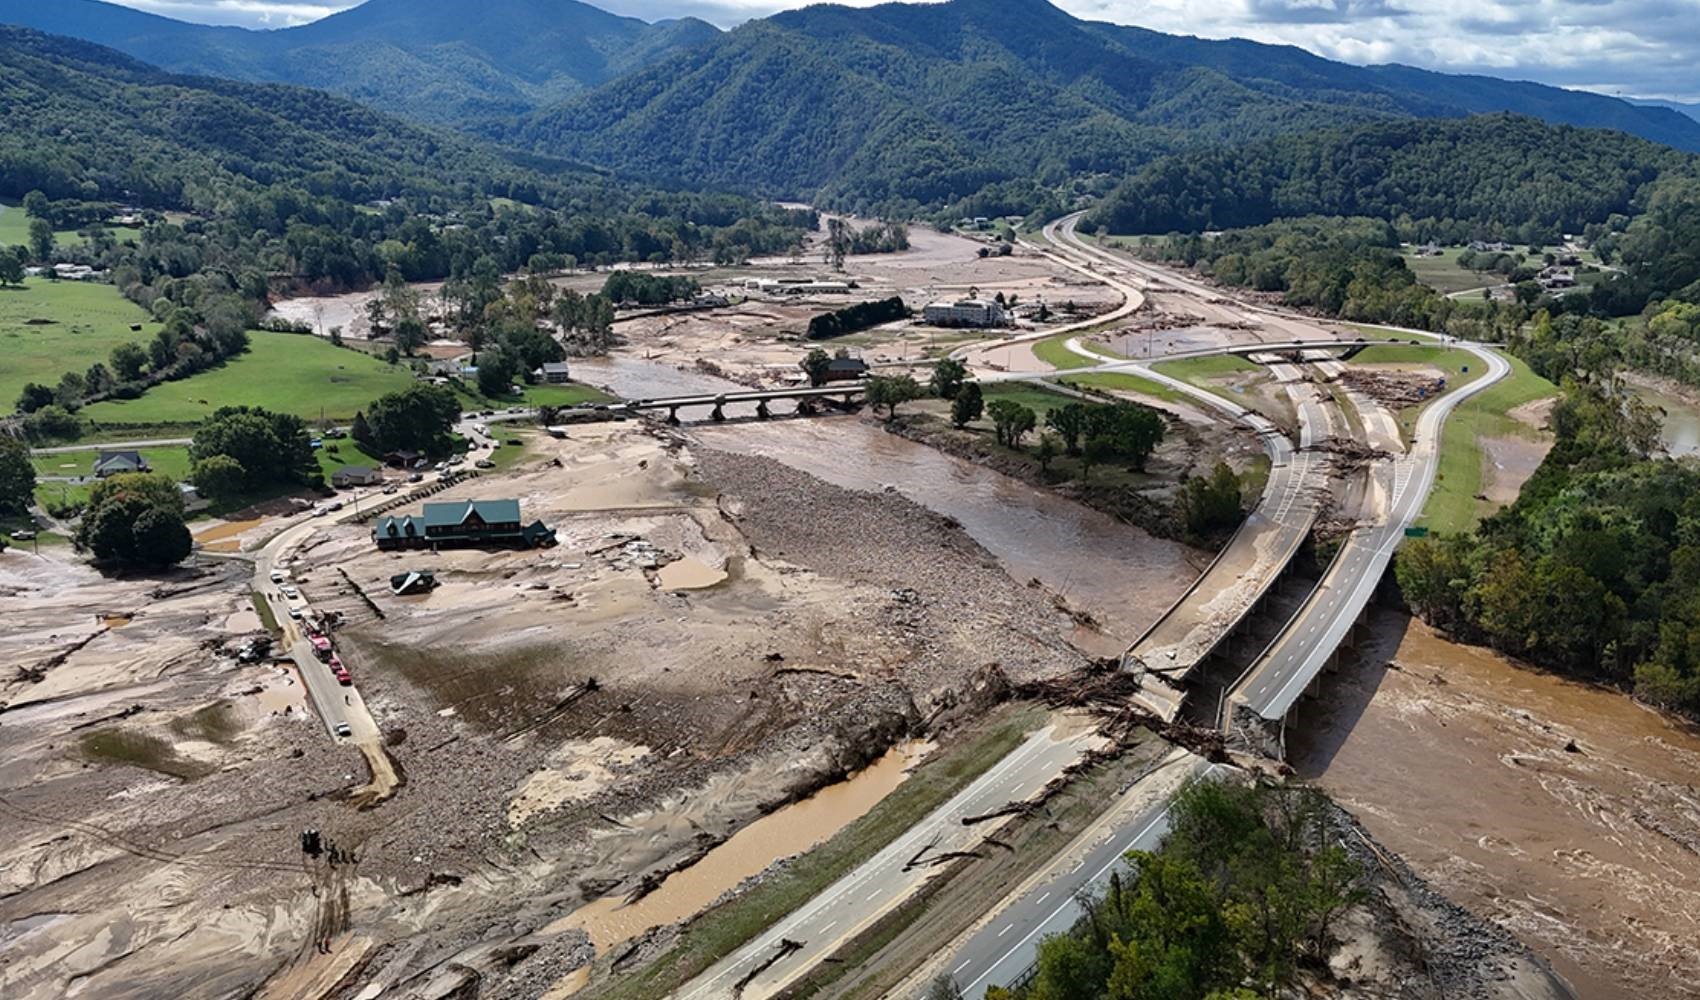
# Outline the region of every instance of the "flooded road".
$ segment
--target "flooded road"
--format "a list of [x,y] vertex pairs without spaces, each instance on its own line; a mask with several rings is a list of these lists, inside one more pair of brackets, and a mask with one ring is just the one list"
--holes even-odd
[[1675,724],[1619,694],[1518,667],[1488,650],[1458,645],[1402,615],[1378,610],[1360,662],[1346,665],[1314,701],[1304,703],[1289,725],[1292,764],[1358,815],[1374,834],[1455,901],[1507,927],[1544,956],[1587,998],[1700,997],[1700,771],[1700,733]]
[[[1118,653],[1175,601],[1208,562],[1208,554],[1153,537],[1114,518],[990,470],[889,433],[865,421],[847,418],[695,425],[691,432],[707,445],[727,451],[767,457],[841,487],[873,493],[891,487],[911,501],[954,519],[1019,581],[1037,580],[1101,622],[1109,637],[1076,637],[1100,656]],[[627,398],[686,392],[713,392],[742,387],[708,376],[638,359],[614,358],[579,363],[585,380],[606,385]]]

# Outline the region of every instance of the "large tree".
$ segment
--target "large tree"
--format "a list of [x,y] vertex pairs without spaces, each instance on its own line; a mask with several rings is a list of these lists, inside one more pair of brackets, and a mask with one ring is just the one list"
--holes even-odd
[[218,456],[228,456],[243,470],[244,487],[252,489],[268,485],[308,483],[318,469],[305,422],[295,415],[277,413],[257,407],[240,406],[219,408],[195,433],[190,451],[191,458],[199,464]]
[[9,437],[0,437],[0,513],[21,514],[27,511],[32,502],[36,481],[35,470],[30,460],[28,448],[19,440]]
[[366,421],[371,428],[373,445],[381,451],[410,450],[439,454],[449,450],[449,435],[460,413],[460,406],[453,393],[445,387],[429,385],[414,385],[400,391],[388,394],[373,402],[366,412]]

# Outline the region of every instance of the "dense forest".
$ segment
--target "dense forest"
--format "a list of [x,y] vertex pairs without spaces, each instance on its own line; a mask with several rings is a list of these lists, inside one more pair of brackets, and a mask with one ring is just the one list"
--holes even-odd
[[1395,571],[1405,598],[1425,621],[1547,667],[1632,688],[1645,701],[1700,715],[1700,469],[1691,464],[1650,458],[1656,443],[1656,420],[1612,379],[1569,380],[1552,417],[1556,445],[1513,504],[1483,522],[1474,533],[1418,540],[1401,549]]
[[1090,214],[1088,225],[1120,233],[1192,232],[1259,225],[1279,218],[1312,215],[1363,216],[1393,221],[1403,241],[1455,243],[1483,239],[1549,244],[1617,214],[1631,214],[1641,188],[1667,171],[1692,167],[1695,158],[1626,134],[1550,125],[1532,118],[1500,114],[1460,119],[1383,121],[1359,127],[1284,136],[1237,148],[1216,147],[1162,158],[1125,180]]

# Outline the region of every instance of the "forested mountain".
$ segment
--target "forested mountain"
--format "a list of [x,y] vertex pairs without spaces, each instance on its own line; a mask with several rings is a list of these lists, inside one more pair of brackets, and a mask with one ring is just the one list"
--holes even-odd
[[717,29],[695,18],[651,24],[571,0],[375,0],[297,28],[263,31],[193,25],[96,0],[0,0],[0,21],[97,42],[169,70],[252,81],[294,83],[328,90],[416,120],[463,125],[515,114],[555,101],[718,35]]
[[1636,192],[1663,172],[1696,161],[1693,156],[1622,133],[1547,124],[1532,118],[1499,114],[1460,119],[1401,119],[1272,139],[1237,147],[1220,146],[1159,159],[1119,185],[1090,216],[1090,223],[1120,233],[1191,232],[1259,225],[1286,216],[1329,215],[1434,221],[1432,231],[1410,235],[1425,239],[1512,238],[1529,226],[1548,231],[1553,238],[1631,211]]
[[[462,271],[483,256],[502,272],[569,257],[586,262],[670,259],[683,255],[729,260],[783,249],[813,220],[734,196],[656,190],[559,161],[517,163],[454,133],[408,123],[339,97],[304,88],[173,75],[86,42],[0,25],[0,196],[16,198],[38,190],[50,204],[46,212],[63,228],[105,219],[121,204],[190,211],[200,217],[183,225],[150,227],[142,249],[165,270],[186,274],[206,265],[285,276],[289,281],[317,286],[358,287],[394,270],[419,281]],[[363,204],[393,199],[378,212]],[[257,297],[264,279],[246,286]]]
[[514,137],[533,148],[681,180],[801,196],[822,193],[827,201],[888,210],[950,202],[1000,182],[1033,190],[1073,175],[1127,173],[1160,155],[1191,148],[1399,117],[1441,117],[1504,109],[1564,123],[1618,128],[1684,148],[1700,149],[1700,123],[1670,111],[1562,89],[1388,66],[1364,68],[1335,63],[1289,48],[1240,41],[1211,42],[1077,19],[1041,0],[954,0],[940,4],[888,4],[863,10],[826,5],[788,11],[744,26],[529,118]]
[[154,207],[214,210],[236,191],[289,182],[310,193],[358,201],[394,196],[462,195],[483,188],[489,196],[556,182],[507,162],[453,134],[413,125],[324,92],[303,88],[172,75],[91,43],[0,25],[0,196],[15,197],[39,189],[52,198],[123,199]]

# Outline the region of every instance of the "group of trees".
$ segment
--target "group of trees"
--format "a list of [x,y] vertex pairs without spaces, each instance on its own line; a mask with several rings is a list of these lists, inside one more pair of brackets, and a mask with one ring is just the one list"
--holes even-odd
[[366,429],[355,438],[375,451],[409,450],[435,455],[446,453],[451,446],[450,433],[460,414],[460,407],[453,391],[441,386],[418,384],[378,398],[362,413],[357,415],[355,427]]
[[605,279],[600,295],[616,305],[631,304],[653,306],[691,299],[701,290],[697,279],[687,276],[665,275],[619,268]]
[[1045,424],[1060,437],[1065,454],[1079,458],[1087,476],[1092,466],[1118,460],[1125,461],[1135,470],[1143,471],[1147,459],[1164,438],[1166,426],[1160,413],[1150,407],[1128,402],[1102,404],[1072,402],[1051,409],[1046,413]]
[[822,247],[823,260],[837,270],[841,270],[846,256],[853,254],[889,253],[908,249],[910,245],[907,225],[899,221],[880,221],[858,228],[845,220],[835,216],[827,218],[827,238]]
[[1700,510],[1700,470],[1688,464],[1650,458],[1657,446],[1657,424],[1651,413],[1612,379],[1569,380],[1551,419],[1556,443],[1515,503],[1483,521],[1473,533],[1419,540],[1401,549],[1395,570],[1406,600],[1425,619],[1464,637],[1554,669],[1619,683],[1651,703],[1700,714]]
[[823,340],[858,332],[878,325],[909,317],[910,311],[899,295],[884,299],[862,302],[813,316],[809,323],[806,335],[809,340]]
[[1360,866],[1343,850],[1321,793],[1299,787],[1198,781],[1180,793],[1172,805],[1170,831],[1157,851],[1130,851],[1128,874],[1115,873],[1102,893],[1085,901],[1085,914],[1073,929],[1040,942],[1035,977],[1021,988],[990,987],[987,1000],[1101,1000],[1106,997],[1175,1000],[1246,1000],[1287,995],[1298,986],[1304,967],[1322,963],[1333,950],[1335,925],[1343,914],[1366,898]]
[[168,476],[156,473],[117,474],[95,484],[91,489],[90,498],[73,540],[77,550],[90,552],[97,562],[119,569],[158,569],[174,565],[189,555],[193,542],[184,520],[183,499],[177,483]]
[[300,417],[251,406],[233,406],[219,408],[195,431],[190,448],[191,480],[208,499],[226,501],[267,488],[296,485],[324,485],[312,448],[308,428]]

